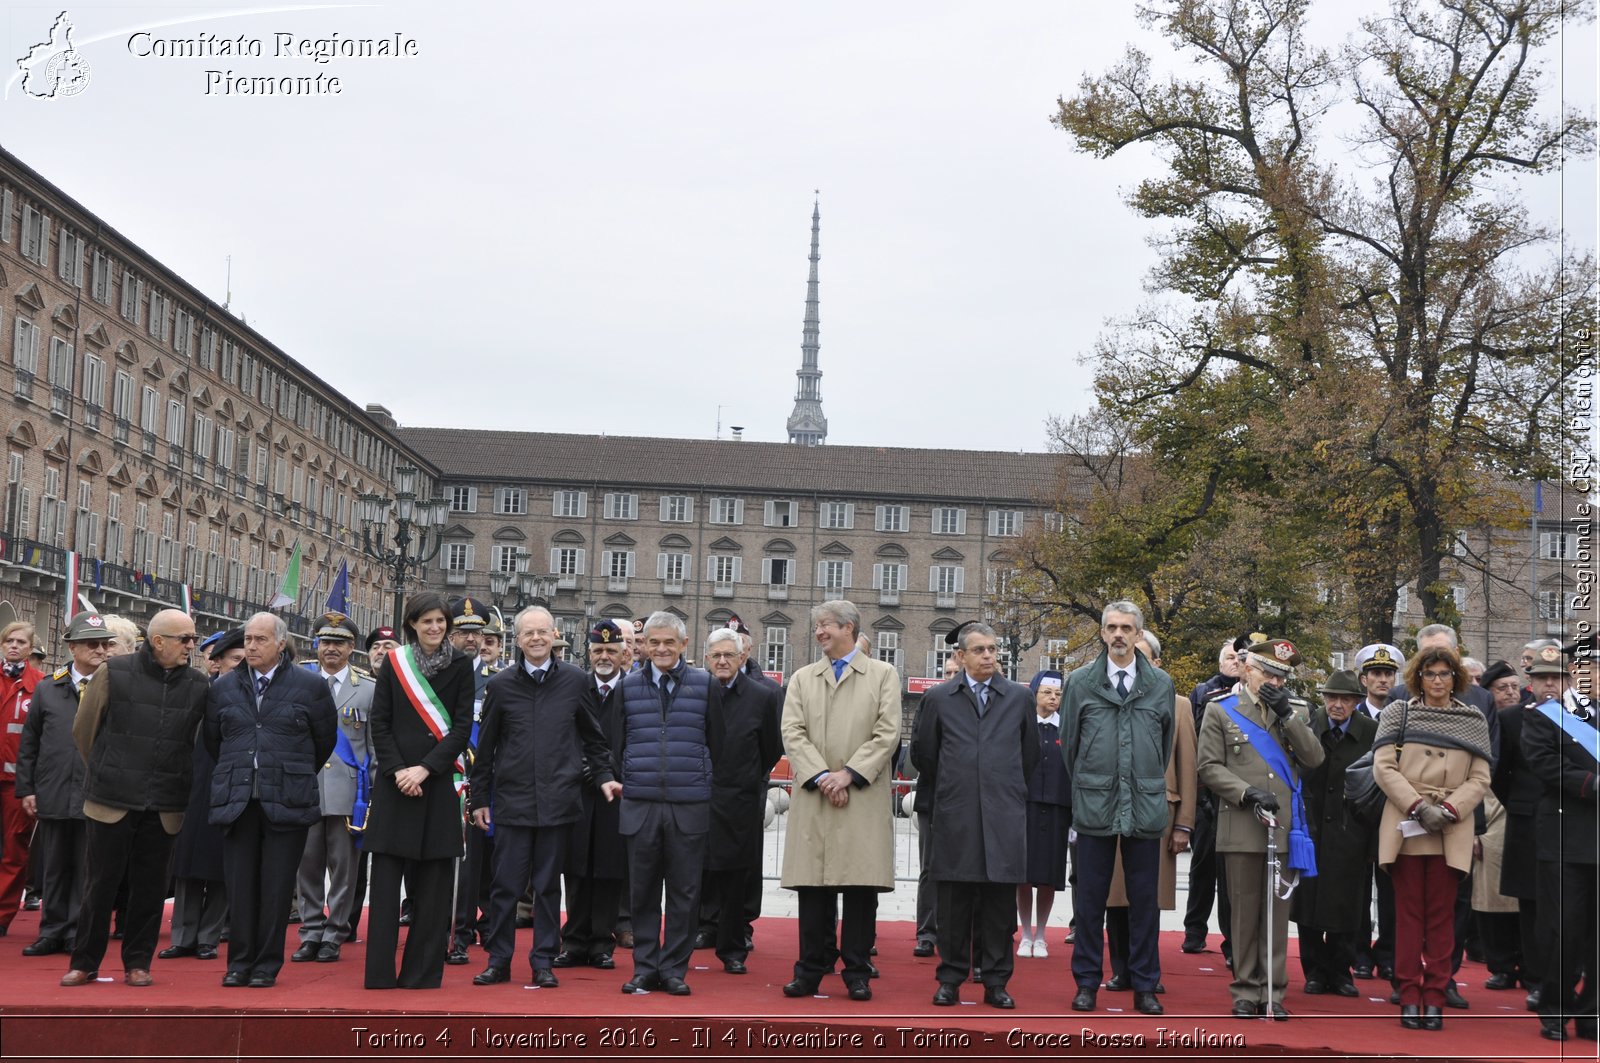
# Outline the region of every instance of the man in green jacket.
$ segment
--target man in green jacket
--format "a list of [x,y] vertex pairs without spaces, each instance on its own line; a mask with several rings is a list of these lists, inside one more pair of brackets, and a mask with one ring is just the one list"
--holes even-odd
[[1072,967],[1077,990],[1070,1006],[1077,1011],[1094,1011],[1103,970],[1104,911],[1116,854],[1120,846],[1129,906],[1129,974],[1136,1010],[1152,1016],[1164,1013],[1154,989],[1161,978],[1158,953],[1160,840],[1168,819],[1165,773],[1173,739],[1175,694],[1172,679],[1134,648],[1144,623],[1140,607],[1127,600],[1110,602],[1103,610],[1101,636],[1106,649],[1095,661],[1072,672],[1066,681],[1062,706],[1062,754],[1071,782],[1074,828],[1077,835],[1074,953]]

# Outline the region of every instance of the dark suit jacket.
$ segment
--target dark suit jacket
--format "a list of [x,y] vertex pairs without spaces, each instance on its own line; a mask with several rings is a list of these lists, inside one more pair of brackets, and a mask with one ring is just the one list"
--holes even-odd
[[[1597,764],[1580,745],[1536,708],[1525,711],[1522,732],[1522,750],[1524,759],[1543,787],[1536,814],[1537,852],[1539,860],[1591,866],[1597,864],[1597,840],[1600,836],[1600,822],[1597,818]],[[1592,720],[1579,726],[1595,726]]]
[[782,754],[780,729],[783,695],[777,685],[754,680],[740,673],[731,692],[713,678],[707,736],[713,767],[711,798],[711,828],[707,846],[705,867],[709,870],[738,870],[758,868],[761,862],[768,775]]
[[291,656],[285,652],[258,704],[253,670],[245,662],[210,685],[206,714],[202,727],[205,745],[218,764],[212,776],[210,823],[231,825],[255,795],[268,821],[281,826],[311,825],[321,817],[317,773],[334,749],[337,738],[337,713],[328,686],[313,674],[294,665]]

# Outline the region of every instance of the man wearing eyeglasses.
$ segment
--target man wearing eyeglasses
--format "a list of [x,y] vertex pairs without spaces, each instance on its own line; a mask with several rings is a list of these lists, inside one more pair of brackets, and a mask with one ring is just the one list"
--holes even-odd
[[82,787],[84,765],[73,745],[72,728],[82,690],[107,656],[111,640],[100,615],[84,611],[73,618],[65,635],[72,661],[39,684],[21,735],[17,766],[17,794],[25,811],[38,822],[32,854],[38,868],[42,897],[40,929],[36,940],[22,950],[25,956],[44,956],[66,951],[74,941],[82,892],[84,827]]
[[85,765],[83,793],[86,822],[86,877],[70,971],[60,980],[63,986],[83,986],[95,981],[108,944],[111,912],[120,886],[126,878],[129,890],[123,909],[121,954],[125,982],[132,987],[152,984],[150,969],[164,908],[170,853],[187,805],[192,777],[194,739],[206,706],[208,678],[188,663],[197,639],[192,619],[179,609],[159,611],[149,622],[145,644],[133,653],[107,659],[83,691],[73,727],[73,739]]

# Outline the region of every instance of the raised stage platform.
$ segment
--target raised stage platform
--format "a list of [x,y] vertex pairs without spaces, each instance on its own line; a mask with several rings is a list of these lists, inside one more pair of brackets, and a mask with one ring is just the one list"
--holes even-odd
[[[364,944],[346,945],[337,964],[286,964],[275,988],[221,989],[223,961],[156,960],[151,988],[125,987],[114,941],[97,985],[68,989],[56,985],[68,966],[66,957],[24,958],[19,951],[35,937],[37,913],[22,913],[0,944],[0,1051],[6,1059],[142,1058],[203,1060],[644,1057],[813,1057],[849,1055],[982,1058],[1315,1057],[1480,1060],[1595,1059],[1595,1042],[1541,1040],[1537,1018],[1523,1009],[1523,992],[1486,992],[1482,965],[1464,964],[1460,980],[1471,1010],[1448,1010],[1441,1033],[1401,1029],[1385,981],[1359,981],[1363,997],[1306,996],[1296,973],[1286,1002],[1291,1021],[1237,1020],[1229,1016],[1228,974],[1219,953],[1182,954],[1178,934],[1162,934],[1165,1016],[1156,1020],[1131,1012],[1131,994],[1101,991],[1095,1013],[1071,1012],[1070,948],[1053,932],[1048,959],[1019,958],[1010,986],[1018,1010],[1000,1011],[981,1004],[981,987],[968,984],[960,1007],[933,1007],[935,959],[914,958],[912,923],[881,921],[873,1001],[849,1002],[837,977],[823,984],[824,997],[789,1000],[779,990],[790,978],[797,937],[793,919],[761,919],[747,976],[727,975],[709,950],[695,953],[688,998],[620,993],[632,964],[620,951],[616,970],[558,970],[561,987],[548,991],[525,986],[528,931],[519,932],[519,958],[511,984],[476,988],[470,980],[484,965],[484,953],[475,947],[471,965],[447,968],[442,990],[368,992],[361,988]],[[298,943],[291,925],[289,950]]]

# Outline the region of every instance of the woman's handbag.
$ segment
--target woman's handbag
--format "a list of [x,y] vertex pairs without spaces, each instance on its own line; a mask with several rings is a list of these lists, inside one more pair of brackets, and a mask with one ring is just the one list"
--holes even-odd
[[[1344,784],[1344,797],[1351,812],[1357,820],[1370,825],[1379,823],[1387,797],[1375,782],[1374,763],[1375,749],[1363,755],[1345,769]],[[1395,761],[1399,760],[1403,748],[1409,705],[1403,702],[1400,730],[1395,746]]]

